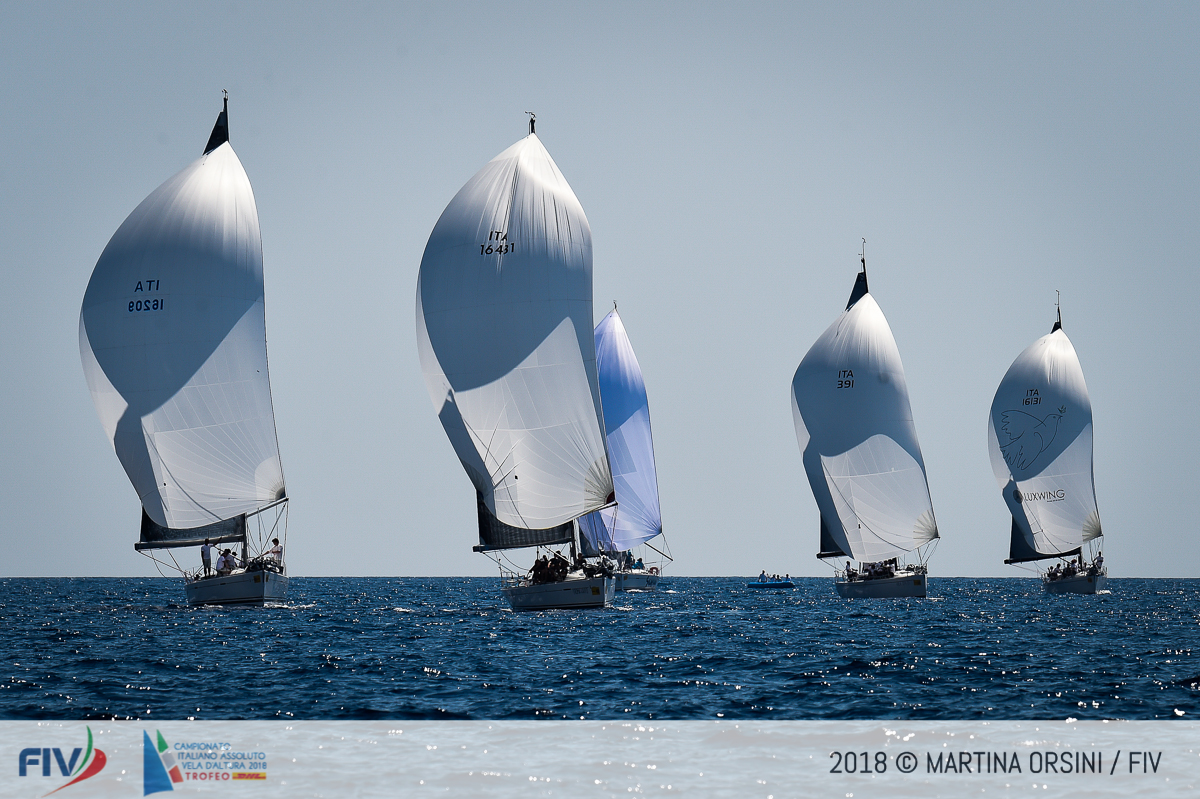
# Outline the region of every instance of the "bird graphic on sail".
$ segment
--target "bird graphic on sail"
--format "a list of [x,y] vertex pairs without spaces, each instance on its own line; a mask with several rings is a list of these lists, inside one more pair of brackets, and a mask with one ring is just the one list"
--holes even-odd
[[1024,471],[1030,468],[1042,453],[1050,447],[1054,440],[1061,420],[1066,412],[1066,406],[1060,406],[1058,413],[1051,413],[1041,419],[1031,414],[1018,410],[1009,410],[1002,412],[998,433],[999,445],[1005,461],[1011,469]]

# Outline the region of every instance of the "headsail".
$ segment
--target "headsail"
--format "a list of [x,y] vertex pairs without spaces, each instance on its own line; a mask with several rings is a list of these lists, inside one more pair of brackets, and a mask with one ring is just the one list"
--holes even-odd
[[1012,517],[1010,556],[1005,562],[1012,563],[1078,554],[1083,543],[1102,535],[1095,495],[1092,453],[1092,413],[1084,377],[1076,352],[1057,321],[1051,333],[1038,339],[1018,356],[1002,379],[992,404],[987,428],[992,468]]
[[433,229],[422,259],[416,295],[418,349],[426,385],[447,434],[479,496],[481,547],[490,549],[558,542],[571,538],[571,521],[612,501],[613,485],[605,446],[592,326],[592,253],[590,229],[581,205],[537,136],[532,132],[488,163],[454,197]]
[[923,461],[914,426],[902,364],[892,333],[875,299],[868,293],[865,271],[859,275],[846,310],[819,338],[797,368],[792,384],[792,411],[804,464],[821,516],[820,557],[848,555],[859,561],[881,561],[902,555],[938,537]]
[[595,328],[595,344],[608,450],[615,488],[616,507],[594,512],[580,519],[580,530],[592,550],[600,552],[628,551],[662,533],[658,489],[647,395],[640,367],[620,317],[615,308]]
[[81,307],[79,335],[83,369],[102,424],[144,506],[142,549],[200,543],[207,537],[232,540],[245,525],[237,520],[286,496],[275,428],[267,366],[262,255],[257,212],[250,181],[228,141],[227,101],[202,156],[155,190],[129,216],[112,237],[95,266]]

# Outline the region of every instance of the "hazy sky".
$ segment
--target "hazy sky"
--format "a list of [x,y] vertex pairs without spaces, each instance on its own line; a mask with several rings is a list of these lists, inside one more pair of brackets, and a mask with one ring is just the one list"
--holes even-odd
[[942,540],[931,562],[931,576],[1027,575],[1005,565],[1010,521],[989,466],[985,419],[998,382],[1017,353],[1052,327],[1056,289],[1090,389],[1095,421],[1095,479],[1112,576],[1195,576],[1199,562],[1193,477],[1198,437],[1197,296],[1200,5],[885,3],[336,4],[306,8],[293,3],[6,3],[0,6],[0,63],[5,87],[0,135],[0,221],[5,289],[0,295],[0,414],[5,418],[0,495],[3,576],[143,575],[157,573],[135,550],[140,505],[99,425],[79,364],[78,313],[91,270],[113,231],[151,190],[200,155],[227,88],[232,142],[254,185],[263,235],[270,364],[279,440],[291,503],[288,562],[293,575],[494,575],[476,544],[475,494],[442,431],[421,380],[414,338],[414,293],[420,257],[435,220],[465,180],[525,133],[525,110],[538,113],[538,133],[582,203],[593,229],[596,320],[617,300],[649,389],[665,528],[679,574],[831,573],[816,559],[818,519],[795,440],[787,391],[799,359],[845,306],[865,236],[871,285],[901,349]]

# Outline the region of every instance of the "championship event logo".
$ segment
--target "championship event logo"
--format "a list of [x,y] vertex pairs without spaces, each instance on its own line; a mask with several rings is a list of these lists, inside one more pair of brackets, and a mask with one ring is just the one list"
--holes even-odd
[[157,729],[154,740],[143,730],[143,795],[174,790],[177,784],[194,781],[215,782],[254,780],[266,780],[266,756],[264,752],[234,750],[229,742],[177,742],[171,745]]
[[75,747],[68,758],[59,747],[49,748],[28,747],[22,750],[18,758],[18,773],[19,777],[34,776],[33,768],[40,771],[40,776],[47,777],[52,776],[52,767],[56,767],[61,776],[73,778],[43,796],[48,796],[70,786],[92,777],[104,769],[107,759],[103,751],[94,747],[92,732],[88,726],[86,748]]
[[182,772],[176,763],[174,755],[169,751],[169,746],[160,731],[156,730],[157,745],[152,741],[147,732],[143,730],[143,782],[144,796],[159,792],[174,790],[173,784],[183,782]]

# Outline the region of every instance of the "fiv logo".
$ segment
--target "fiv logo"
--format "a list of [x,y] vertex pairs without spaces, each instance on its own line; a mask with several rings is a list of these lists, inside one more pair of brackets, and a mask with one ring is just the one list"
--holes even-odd
[[48,777],[52,776],[73,777],[69,781],[43,796],[47,796],[94,776],[104,769],[107,759],[103,751],[94,747],[92,732],[88,726],[86,748],[77,747],[72,749],[68,756],[61,748],[40,748],[32,747],[23,749],[18,756],[18,773],[19,777],[34,776]]

